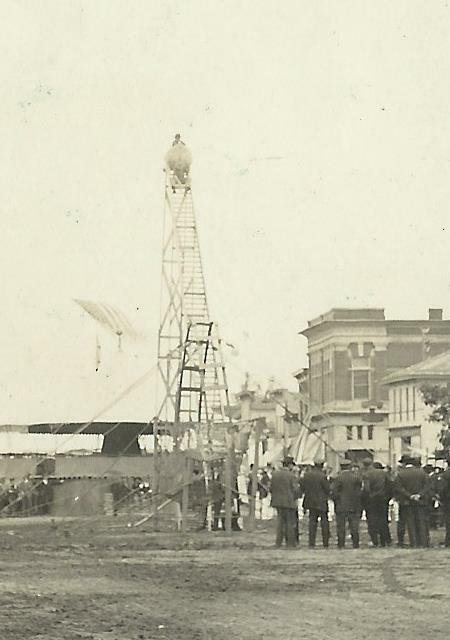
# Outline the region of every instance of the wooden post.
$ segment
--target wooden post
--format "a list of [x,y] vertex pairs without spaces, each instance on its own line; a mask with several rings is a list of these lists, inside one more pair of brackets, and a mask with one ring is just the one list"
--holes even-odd
[[212,477],[211,468],[207,463],[205,459],[202,464],[204,479],[205,486],[206,506],[206,527],[209,532],[212,530],[212,507],[210,485]]
[[231,448],[230,440],[232,435],[230,431],[227,436],[227,448],[225,462],[224,485],[225,483],[225,530],[227,534],[231,534],[232,520],[232,471]]
[[187,519],[189,503],[189,489],[192,478],[192,460],[187,454],[184,460],[183,478],[182,501],[182,531],[185,532],[187,531]]
[[255,431],[255,453],[251,477],[252,487],[251,495],[249,497],[249,518],[248,527],[249,531],[253,531],[255,527],[256,491],[257,493],[258,480],[257,476],[259,465],[259,449],[262,431],[265,425],[265,418],[259,418],[256,420]]
[[155,512],[155,516],[153,520],[153,528],[157,531],[159,523],[159,511],[157,508],[157,503],[159,499],[160,485],[161,487],[160,478],[160,471],[161,473],[160,465],[161,461],[159,440],[158,435],[158,421],[156,418],[153,422],[154,447],[153,452],[153,485],[152,489],[153,503],[153,507]]
[[286,421],[286,413],[283,417],[283,457],[285,457],[288,455],[289,447],[289,428]]

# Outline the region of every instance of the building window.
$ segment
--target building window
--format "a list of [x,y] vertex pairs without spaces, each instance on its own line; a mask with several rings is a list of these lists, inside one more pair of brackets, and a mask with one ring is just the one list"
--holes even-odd
[[323,403],[322,392],[322,352],[318,350],[309,354],[310,368],[310,378],[311,386],[310,395],[311,399],[321,407]]
[[333,363],[333,359],[334,353],[331,348],[324,348],[322,355],[323,359],[322,364],[322,374],[323,396],[323,402],[326,404],[334,399],[334,386]]
[[368,440],[373,440],[374,425],[368,425],[367,429],[368,431]]
[[366,342],[364,343],[350,343],[348,346],[348,353],[351,360],[352,400],[370,400],[372,393],[372,375],[374,360],[374,347],[373,343]]
[[393,399],[393,414],[394,412],[393,421],[396,422],[397,422],[397,390],[395,387],[392,391]]
[[406,387],[405,394],[406,392],[405,404],[406,420],[409,420],[409,387]]
[[402,421],[403,417],[402,396],[403,396],[402,392],[402,388],[400,386],[399,391],[399,420]]
[[358,440],[362,440],[363,438],[363,427],[362,425],[358,425],[357,428],[357,438]]
[[346,434],[347,440],[353,440],[353,427],[351,426],[347,426],[346,430]]
[[412,391],[412,416],[415,421],[416,415],[416,388],[417,387],[413,386]]
[[369,370],[352,370],[352,375],[353,399],[369,399],[370,377]]

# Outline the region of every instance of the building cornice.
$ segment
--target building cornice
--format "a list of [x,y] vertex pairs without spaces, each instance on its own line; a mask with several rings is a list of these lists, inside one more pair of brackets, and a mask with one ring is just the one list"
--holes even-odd
[[426,328],[445,328],[450,332],[450,320],[405,320],[367,319],[353,319],[324,319],[323,321],[312,324],[299,332],[299,334],[308,337],[315,333],[319,333],[331,328],[342,327],[347,325],[352,331],[356,327],[383,327],[386,331],[398,328],[407,328],[409,327],[417,329]]
[[403,372],[400,370],[383,379],[382,384],[385,386],[400,384],[404,382],[415,381],[419,380],[423,382],[431,381],[450,382],[450,372],[446,373],[413,373]]

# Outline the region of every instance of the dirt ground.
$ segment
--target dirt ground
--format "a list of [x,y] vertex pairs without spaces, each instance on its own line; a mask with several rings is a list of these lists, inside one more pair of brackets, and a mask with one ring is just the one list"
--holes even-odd
[[227,536],[222,532],[189,534],[155,533],[149,525],[130,529],[123,520],[112,518],[55,521],[36,519],[1,519],[0,524],[0,640],[68,640],[84,638],[93,640],[258,639],[308,640],[345,639],[431,638],[438,640],[448,637],[450,582],[448,575],[450,551],[437,547],[422,551],[404,549],[312,550],[305,548],[305,537],[298,551],[273,549],[273,531],[270,524],[252,534],[242,532]]

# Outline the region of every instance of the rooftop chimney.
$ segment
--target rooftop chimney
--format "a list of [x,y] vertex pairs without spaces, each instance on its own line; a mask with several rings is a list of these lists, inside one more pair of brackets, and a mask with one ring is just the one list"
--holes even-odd
[[443,318],[443,309],[441,308],[429,308],[429,320],[442,320]]

